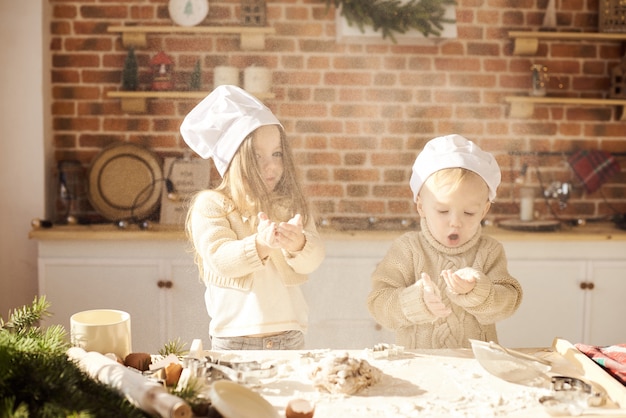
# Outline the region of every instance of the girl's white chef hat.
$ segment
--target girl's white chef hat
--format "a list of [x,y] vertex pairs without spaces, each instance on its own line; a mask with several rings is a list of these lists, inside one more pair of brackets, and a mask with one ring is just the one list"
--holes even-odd
[[497,162],[492,154],[484,151],[471,141],[457,134],[453,134],[432,139],[425,146],[414,162],[410,184],[415,202],[420,190],[427,178],[437,171],[448,168],[460,167],[474,172],[483,178],[489,188],[489,200],[493,201],[496,196],[496,192],[501,180],[501,172]]
[[223,177],[234,155],[245,138],[260,126],[269,125],[282,125],[269,108],[256,98],[239,87],[231,85],[222,85],[216,88],[187,114],[182,123],[180,129],[181,134],[187,145],[201,157],[205,159],[212,158],[219,174]]

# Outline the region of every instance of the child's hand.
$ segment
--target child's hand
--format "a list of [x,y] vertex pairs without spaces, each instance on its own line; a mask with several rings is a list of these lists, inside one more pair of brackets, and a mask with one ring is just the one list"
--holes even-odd
[[279,246],[285,250],[291,252],[297,252],[303,249],[306,242],[306,238],[303,231],[303,226],[301,214],[297,214],[287,222],[282,222],[278,225],[276,233],[276,240]]
[[423,282],[423,295],[425,304],[432,314],[440,318],[446,317],[451,313],[451,309],[445,305],[442,301],[439,289],[432,281],[430,277],[427,273],[423,272],[421,274],[421,279]]
[[279,246],[277,239],[277,227],[275,223],[269,220],[268,216],[263,212],[258,213],[259,223],[257,229],[257,241],[262,245],[272,248],[278,248]]
[[451,292],[456,294],[463,295],[468,293],[475,287],[476,283],[476,277],[472,274],[461,274],[461,270],[456,272],[452,272],[452,270],[443,270],[441,274],[442,277],[446,283],[448,288]]

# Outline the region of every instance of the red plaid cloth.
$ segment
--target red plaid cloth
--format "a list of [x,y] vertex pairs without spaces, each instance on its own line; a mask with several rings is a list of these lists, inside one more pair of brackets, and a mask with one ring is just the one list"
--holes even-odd
[[612,176],[621,171],[620,166],[616,159],[608,152],[595,150],[589,151],[585,150],[581,150],[572,155],[568,161],[573,170],[579,178],[588,193],[593,193],[599,188]]
[[626,344],[620,344],[604,347],[592,346],[578,343],[574,345],[578,350],[585,354],[606,370],[610,374],[626,386]]

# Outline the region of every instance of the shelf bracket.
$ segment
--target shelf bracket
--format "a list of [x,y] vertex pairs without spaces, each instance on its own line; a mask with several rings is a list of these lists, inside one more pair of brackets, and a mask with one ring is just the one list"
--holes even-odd
[[522,118],[526,119],[531,117],[534,113],[534,103],[526,102],[510,102],[510,111],[509,116],[515,118]]
[[120,99],[121,111],[128,113],[146,113],[147,109],[147,98],[136,98],[132,97],[130,98],[126,97]]
[[260,33],[240,33],[240,48],[243,50],[263,50],[265,47],[265,38],[264,34]]
[[513,55],[532,55],[536,54],[538,50],[539,40],[538,38],[514,38],[514,46]]
[[131,48],[129,47],[140,48],[145,48],[147,45],[147,37],[145,32],[122,32],[122,43],[125,48]]

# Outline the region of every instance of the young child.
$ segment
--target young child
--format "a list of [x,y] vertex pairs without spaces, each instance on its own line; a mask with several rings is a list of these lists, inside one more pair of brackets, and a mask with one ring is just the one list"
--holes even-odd
[[396,239],[372,275],[372,288],[367,301],[370,314],[384,327],[396,330],[396,343],[407,348],[449,348],[470,347],[469,339],[497,342],[496,323],[512,315],[521,303],[522,291],[520,283],[508,273],[506,257],[502,245],[491,237],[481,235],[481,222],[487,213],[494,198],[501,179],[500,169],[494,157],[460,135],[450,135],[430,140],[414,162],[410,185],[420,218],[421,230],[409,232]]
[[297,179],[292,153],[281,124],[268,108],[254,97],[238,87],[226,85],[218,87],[197,105],[185,118],[180,129],[185,142],[203,158],[212,158],[223,181],[216,189],[201,191],[194,197],[187,218],[186,229],[195,251],[195,259],[206,287],[205,298],[206,308],[211,319],[209,333],[213,350],[243,349],[302,349],[308,320],[308,309],[299,286],[307,280],[307,275],[316,269],[324,259],[325,251]]

